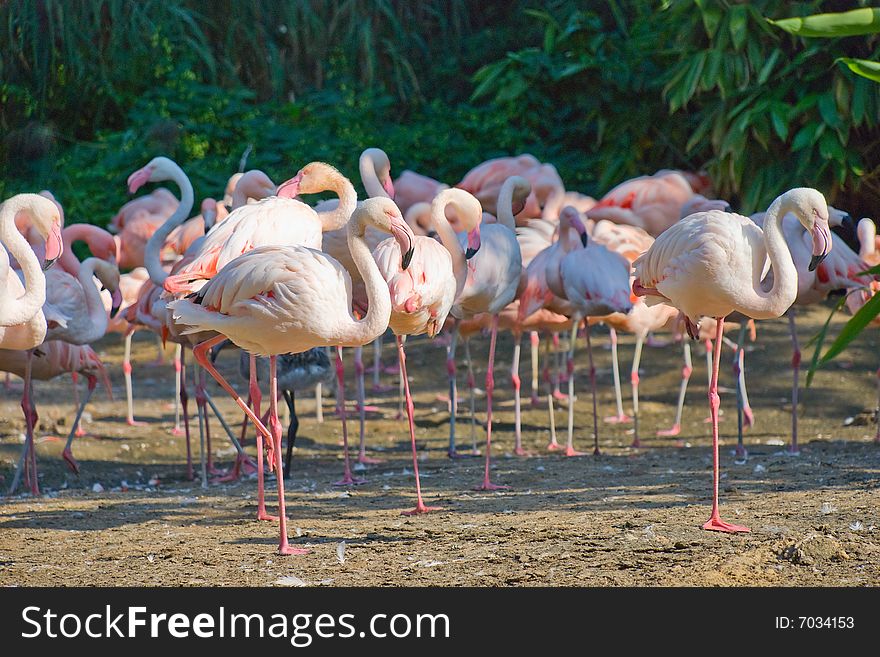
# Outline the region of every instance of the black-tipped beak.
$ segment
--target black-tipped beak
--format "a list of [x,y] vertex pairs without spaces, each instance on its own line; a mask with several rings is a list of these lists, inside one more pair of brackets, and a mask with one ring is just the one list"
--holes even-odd
[[723,211],[727,213],[733,213],[733,209],[732,208],[729,204],[725,205],[725,206]]
[[478,249],[473,249],[475,248],[468,247],[465,254],[465,258],[468,260],[472,258],[477,253]]
[[586,247],[588,243],[588,237],[586,233],[584,233],[580,235],[580,239],[582,243],[583,246]]
[[825,253],[820,255],[813,255],[809,264],[808,269],[811,272],[815,270],[822,261],[829,255]]
[[427,232],[427,237],[432,238],[430,239],[435,239],[437,235],[437,233],[436,231],[432,229]]
[[109,316],[111,319],[115,318],[119,311],[120,307],[118,306],[113,306],[110,311]]
[[409,266],[411,262],[414,252],[414,248],[411,248],[403,255],[401,265],[403,270],[406,270]]
[[42,271],[46,271],[56,262],[57,258],[54,259],[46,260],[45,259],[42,265]]
[[223,349],[231,344],[230,340],[227,339],[214,346],[211,350],[209,355],[212,363],[215,363],[217,358],[222,350]]

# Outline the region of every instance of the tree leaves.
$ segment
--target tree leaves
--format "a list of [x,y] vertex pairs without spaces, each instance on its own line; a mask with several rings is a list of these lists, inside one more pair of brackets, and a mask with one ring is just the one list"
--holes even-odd
[[880,32],[880,8],[863,8],[839,13],[826,13],[803,17],[797,17],[767,21],[793,35],[804,37],[824,37],[828,38],[865,35]]

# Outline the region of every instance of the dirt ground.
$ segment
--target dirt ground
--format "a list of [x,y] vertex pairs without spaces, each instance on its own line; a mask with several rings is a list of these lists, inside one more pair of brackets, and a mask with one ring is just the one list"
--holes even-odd
[[[724,535],[699,529],[709,515],[712,474],[704,349],[694,343],[694,369],[680,437],[684,446],[654,433],[672,424],[681,368],[681,346],[645,348],[641,370],[641,424],[644,448],[631,449],[631,425],[600,423],[601,456],[566,457],[546,450],[549,435],[546,402],[533,409],[527,400],[530,384],[528,339],[523,339],[523,438],[529,457],[513,456],[513,400],[508,376],[512,349],[511,335],[498,338],[492,478],[512,488],[488,494],[472,490],[481,480],[483,459],[447,459],[448,421],[443,347],[423,339],[410,339],[408,364],[415,400],[417,440],[425,501],[443,510],[415,518],[399,515],[414,504],[412,465],[406,421],[397,420],[397,375],[383,375],[394,390],[367,397],[380,411],[367,414],[367,452],[383,461],[358,472],[368,483],[344,490],[331,484],[341,476],[341,431],[330,390],[324,398],[324,423],[316,423],[314,394],[300,394],[300,431],[287,498],[291,543],[311,550],[305,556],[278,556],[276,523],[256,521],[256,479],[208,486],[185,479],[185,439],[171,436],[173,368],[145,366],[156,354],[155,340],[148,334],[135,335],[136,417],[149,423],[145,428],[125,425],[120,336],[112,335],[96,345],[112,373],[114,402],[100,389],[86,409],[85,426],[91,434],[74,442],[82,474],[70,474],[59,454],[74,412],[70,376],[38,383],[40,499],[22,492],[0,499],[0,585],[266,585],[689,586],[859,586],[880,584],[880,445],[873,443],[878,355],[876,331],[870,330],[802,392],[799,457],[784,452],[790,436],[791,351],[786,321],[760,322],[757,342],[749,345],[745,366],[757,424],[746,432],[747,461],[734,462],[736,418],[730,350],[725,350],[722,374],[722,515],[753,530],[745,535]],[[0,486],[8,489],[23,441],[18,379],[0,398]],[[577,350],[575,445],[589,452],[592,422],[584,343]],[[594,328],[601,418],[615,412],[607,331]],[[828,314],[824,307],[799,314],[801,343],[814,334]],[[463,371],[460,367],[459,443],[471,443]],[[213,421],[214,452],[219,465],[228,467],[235,452]],[[473,339],[478,385],[484,387],[487,338]],[[243,390],[237,375],[238,353],[228,349],[220,357],[221,369]],[[238,423],[232,403],[212,381],[210,390],[228,420]],[[620,350],[626,383],[634,338],[623,335]],[[566,406],[561,402],[555,415],[561,441],[565,440]],[[349,359],[347,397],[351,401],[355,388]],[[350,414],[349,432],[356,443],[359,422]],[[269,478],[267,498],[274,509],[275,481]],[[477,399],[477,417],[484,421],[485,398]],[[383,353],[390,364],[395,356],[389,340]],[[624,385],[624,406],[631,411],[629,385]],[[194,424],[194,456],[198,459],[198,431]]]

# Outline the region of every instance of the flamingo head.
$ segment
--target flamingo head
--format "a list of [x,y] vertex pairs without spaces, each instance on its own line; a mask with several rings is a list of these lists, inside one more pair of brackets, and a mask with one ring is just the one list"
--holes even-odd
[[812,238],[812,257],[808,267],[809,271],[814,271],[822,261],[826,258],[832,247],[832,237],[829,224],[829,210],[824,196],[817,190],[810,188],[795,188],[785,193],[777,200],[781,202],[776,212],[792,211],[797,217]]
[[390,221],[390,232],[399,245],[401,254],[401,270],[406,270],[409,266],[412,260],[414,254],[415,236],[412,230],[401,215],[399,209],[395,208],[393,209],[386,209],[385,212]]
[[216,200],[212,198],[205,198],[201,205],[201,213],[203,220],[204,228],[205,234],[212,228],[216,221],[218,212],[218,204]]
[[129,193],[133,194],[141,187],[148,182],[156,182],[162,180],[167,180],[171,178],[173,170],[179,168],[168,157],[160,156],[153,159],[145,166],[131,174],[127,180]]
[[303,177],[303,171],[301,170],[296,176],[284,182],[277,188],[276,195],[279,197],[292,199],[299,195],[300,191],[300,187]]
[[574,228],[577,232],[583,246],[586,247],[588,243],[588,235],[586,227],[578,211],[572,206],[565,206],[560,213],[560,225],[561,229],[568,227]]
[[469,260],[479,251],[481,245],[480,226],[478,225],[467,233],[467,243],[468,247],[465,254],[465,258]]

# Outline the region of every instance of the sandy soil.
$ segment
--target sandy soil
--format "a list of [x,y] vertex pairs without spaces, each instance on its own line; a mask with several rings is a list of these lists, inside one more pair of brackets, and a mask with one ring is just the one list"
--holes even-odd
[[[710,505],[711,461],[704,350],[694,344],[694,369],[682,429],[683,446],[653,433],[672,423],[680,373],[680,347],[646,348],[641,369],[642,450],[631,449],[631,425],[599,424],[602,455],[571,458],[548,452],[548,409],[524,404],[523,441],[531,456],[513,456],[513,401],[508,379],[512,338],[499,338],[492,478],[512,488],[490,494],[471,490],[482,478],[482,459],[447,459],[448,414],[438,394],[445,391],[444,349],[425,340],[411,339],[408,362],[415,398],[417,441],[426,502],[444,509],[419,518],[399,515],[415,502],[406,422],[397,420],[396,375],[383,377],[395,390],[368,397],[381,411],[367,414],[368,452],[384,461],[361,472],[367,484],[346,490],[331,486],[341,473],[341,430],[329,396],[324,399],[325,422],[316,423],[313,394],[300,396],[300,435],[287,496],[291,543],[311,550],[306,556],[277,556],[277,524],[255,520],[256,480],[209,486],[185,479],[185,440],[171,436],[173,368],[144,366],[155,356],[154,339],[145,333],[134,340],[136,414],[148,427],[125,425],[119,336],[110,336],[97,345],[112,371],[114,403],[100,390],[87,408],[85,426],[91,434],[74,443],[82,474],[70,474],[59,454],[74,411],[70,377],[38,384],[40,499],[23,493],[0,499],[0,585],[267,585],[302,582],[312,585],[626,585],[799,586],[877,585],[880,581],[880,446],[873,443],[877,356],[877,332],[869,331],[802,394],[800,457],[784,452],[790,435],[790,344],[785,320],[763,322],[747,356],[748,385],[757,425],[745,433],[749,459],[737,464],[731,452],[737,427],[729,351],[725,351],[722,379],[722,514],[753,531],[734,536],[701,531]],[[9,487],[21,446],[20,381],[0,400],[0,486]],[[577,352],[575,446],[588,450],[592,424],[583,342]],[[607,333],[596,328],[600,418],[614,413]],[[822,308],[800,314],[801,342],[814,334],[828,312]],[[214,451],[219,464],[228,467],[233,452],[214,421]],[[488,339],[479,337],[472,342],[482,388]],[[243,390],[237,376],[238,353],[221,354],[222,369]],[[211,391],[229,421],[237,421],[231,401],[212,383]],[[466,395],[458,422],[460,442],[469,443]],[[621,338],[622,371],[628,373],[633,339]],[[528,342],[523,340],[523,389],[529,390]],[[557,427],[566,428],[565,403],[556,412]],[[484,420],[485,398],[477,401],[478,419]],[[355,442],[359,431],[356,418],[348,425]],[[275,498],[275,481],[270,478],[268,500]],[[355,394],[350,366],[347,396]],[[192,448],[198,458],[197,427]],[[632,407],[625,385],[625,407]]]

